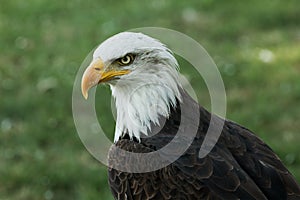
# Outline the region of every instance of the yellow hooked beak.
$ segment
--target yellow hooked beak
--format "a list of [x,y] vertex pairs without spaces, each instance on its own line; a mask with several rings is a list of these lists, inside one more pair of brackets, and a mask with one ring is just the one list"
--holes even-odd
[[112,79],[117,76],[128,74],[131,71],[127,70],[119,70],[113,69],[113,68],[112,64],[110,67],[105,67],[105,65],[102,60],[99,57],[98,59],[92,62],[85,71],[83,75],[81,83],[81,87],[82,93],[85,99],[89,98],[88,97],[88,92],[91,88],[99,83],[104,82],[106,82]]

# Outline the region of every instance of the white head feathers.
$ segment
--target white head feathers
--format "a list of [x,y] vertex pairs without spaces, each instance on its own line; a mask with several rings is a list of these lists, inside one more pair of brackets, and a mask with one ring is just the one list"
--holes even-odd
[[178,64],[171,51],[164,45],[157,40],[143,34],[139,33],[124,32],[113,36],[102,43],[95,51],[93,56],[96,60],[99,56],[105,63],[109,63],[128,54],[136,55],[134,61],[129,65],[124,67],[132,72],[120,77],[118,81],[110,83],[112,94],[115,98],[117,111],[117,119],[115,131],[115,142],[125,133],[129,134],[130,138],[136,137],[139,141],[141,133],[148,135],[151,123],[158,124],[159,115],[168,118],[171,106],[176,106],[176,99],[181,100],[179,89],[181,86],[179,82],[179,75],[177,70]]

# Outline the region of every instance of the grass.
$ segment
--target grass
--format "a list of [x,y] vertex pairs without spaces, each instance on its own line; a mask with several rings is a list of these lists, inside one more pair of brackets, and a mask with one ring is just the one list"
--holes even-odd
[[[107,182],[106,168],[92,157],[83,146],[76,132],[73,121],[71,106],[72,85],[77,71],[81,63],[90,50],[109,36],[131,28],[147,26],[158,26],[175,29],[189,35],[201,43],[213,58],[218,66],[225,83],[228,101],[227,117],[249,128],[255,132],[274,149],[293,174],[300,182],[300,150],[298,145],[300,141],[299,129],[300,71],[300,14],[297,1],[259,1],[243,2],[235,0],[223,2],[214,0],[179,2],[157,0],[145,3],[141,1],[114,2],[90,0],[63,1],[27,0],[2,1],[0,9],[0,157],[0,199],[112,199]],[[99,119],[111,134],[114,126],[112,115],[103,115],[100,110],[110,105],[109,90],[103,87],[98,89],[97,98]],[[209,98],[201,78],[194,75],[183,60],[181,70],[187,76],[197,92],[200,99],[206,107],[209,107]]]

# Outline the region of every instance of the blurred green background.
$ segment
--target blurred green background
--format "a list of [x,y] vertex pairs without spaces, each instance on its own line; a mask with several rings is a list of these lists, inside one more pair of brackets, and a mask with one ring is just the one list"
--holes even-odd
[[[300,105],[300,17],[299,0],[285,1],[264,1],[260,0],[246,1],[231,0],[227,1],[207,0],[177,1],[158,0],[150,1],[115,1],[77,0],[73,1],[19,0],[1,1],[0,10],[0,167],[0,199],[29,199],[34,200],[47,199],[112,199],[107,182],[106,167],[93,158],[85,149],[76,132],[72,116],[71,103],[73,81],[81,63],[92,48],[108,37],[116,33],[136,27],[153,26],[171,28],[187,34],[200,42],[214,59],[223,77],[227,92],[228,104],[227,117],[251,129],[273,148],[294,175],[300,182]],[[107,132],[113,133],[114,122],[110,109],[110,93],[108,87],[97,87],[97,108],[100,122]],[[185,62],[181,61],[181,72],[187,76],[205,106],[209,108],[209,97],[201,78],[191,71]]]

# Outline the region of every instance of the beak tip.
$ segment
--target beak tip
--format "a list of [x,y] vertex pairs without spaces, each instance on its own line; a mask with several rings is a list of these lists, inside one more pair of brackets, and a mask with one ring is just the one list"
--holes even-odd
[[84,99],[87,100],[88,98],[88,93],[84,93],[86,94],[83,94]]
[[81,92],[85,100],[89,99],[88,98],[88,89],[84,81],[82,81],[81,90]]
[[99,83],[99,81],[101,77],[101,73],[94,69],[103,69],[104,65],[101,59],[100,58],[97,60],[92,62],[87,68],[84,72],[82,77],[81,84],[81,90],[82,94],[86,101],[88,98],[88,92],[91,88]]
[[82,95],[86,101],[88,98],[88,89],[86,87],[82,86],[82,90],[81,91]]

